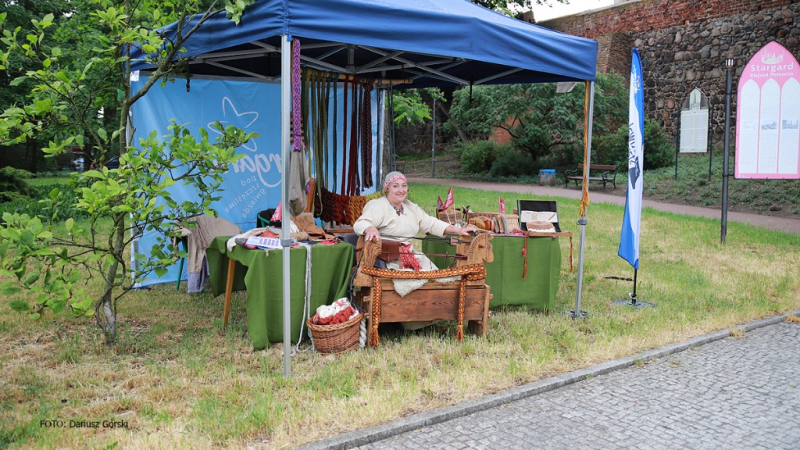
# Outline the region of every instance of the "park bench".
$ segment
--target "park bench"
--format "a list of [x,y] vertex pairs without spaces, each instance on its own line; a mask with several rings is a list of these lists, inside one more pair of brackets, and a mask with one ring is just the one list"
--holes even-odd
[[[602,182],[604,189],[609,181],[616,188],[615,182],[617,170],[619,165],[590,164],[589,171],[588,181],[591,182],[593,181]],[[574,180],[576,186],[580,186],[578,182],[583,180],[583,174],[584,164],[579,164],[577,169],[564,171],[565,177],[565,187],[568,187],[569,181]],[[591,174],[600,172],[600,176],[593,176]]]

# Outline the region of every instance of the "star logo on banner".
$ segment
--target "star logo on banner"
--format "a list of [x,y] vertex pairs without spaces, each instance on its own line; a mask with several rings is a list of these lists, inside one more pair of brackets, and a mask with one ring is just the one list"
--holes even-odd
[[[222,112],[224,117],[229,118],[229,110],[232,121],[224,120],[219,121],[223,127],[230,124],[242,129],[246,130],[258,120],[258,112],[254,111],[239,113],[236,109],[232,102],[228,97],[224,97],[222,101]],[[247,150],[251,152],[257,152],[257,144],[253,138],[247,144],[241,145]],[[213,122],[208,124],[208,129],[220,135],[222,134],[219,131],[212,127]],[[241,125],[245,123],[247,125]]]

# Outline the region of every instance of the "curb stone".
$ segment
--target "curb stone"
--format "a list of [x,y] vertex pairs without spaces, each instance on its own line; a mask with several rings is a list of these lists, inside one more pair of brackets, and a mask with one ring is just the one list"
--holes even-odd
[[640,363],[660,358],[729,337],[734,330],[742,330],[746,332],[782,322],[790,315],[800,316],[800,309],[796,311],[750,322],[746,324],[692,338],[680,343],[670,344],[662,347],[621,358],[505,390],[500,392],[472,399],[449,406],[397,419],[387,423],[347,433],[307,444],[296,448],[304,450],[342,450],[372,443],[423,427],[436,424],[513,402],[528,397],[544,393],[591,378]]

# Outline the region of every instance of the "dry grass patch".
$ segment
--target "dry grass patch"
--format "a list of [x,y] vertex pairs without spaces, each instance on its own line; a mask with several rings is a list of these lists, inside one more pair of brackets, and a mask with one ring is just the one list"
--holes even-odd
[[745,336],[746,332],[745,330],[739,328],[735,328],[730,330],[730,337],[736,338],[740,338]]

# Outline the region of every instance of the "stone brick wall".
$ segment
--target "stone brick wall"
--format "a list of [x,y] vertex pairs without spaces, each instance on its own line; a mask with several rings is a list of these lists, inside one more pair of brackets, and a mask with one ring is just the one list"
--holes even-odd
[[[627,76],[630,66],[630,42],[638,49],[642,58],[645,82],[646,115],[659,121],[667,132],[674,137],[677,133],[677,121],[682,103],[693,88],[698,87],[708,98],[713,108],[712,125],[714,143],[721,142],[723,138],[726,73],[723,65],[727,54],[734,56],[736,67],[733,82],[732,123],[735,123],[736,87],[744,64],[763,46],[774,39],[796,56],[800,56],[800,1],[756,0],[747,1],[743,0],[642,0],[597,11],[543,22],[539,25],[573,34],[598,39],[598,72],[615,71]],[[630,40],[626,43],[622,36],[628,36]]]
[[632,37],[626,33],[615,32],[597,38],[598,44],[598,50],[597,71],[601,73],[615,72],[623,75],[627,78],[629,77],[631,60],[630,50],[633,45]]
[[586,14],[578,14],[537,23],[540,25],[575,35],[597,39],[602,36],[613,33],[640,33],[719,18],[723,18],[788,6],[798,2],[789,0],[640,0]]

